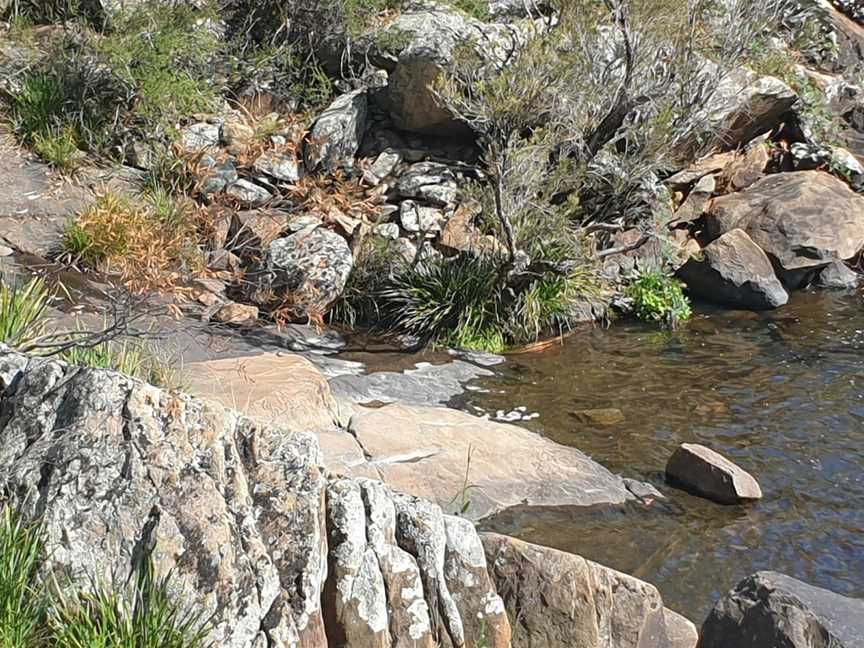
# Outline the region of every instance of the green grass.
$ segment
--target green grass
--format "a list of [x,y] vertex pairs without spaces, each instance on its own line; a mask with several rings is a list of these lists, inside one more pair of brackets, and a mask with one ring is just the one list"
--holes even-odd
[[626,289],[626,296],[632,300],[634,314],[641,319],[648,321],[662,322],[674,326],[681,322],[687,321],[692,315],[690,303],[683,291],[683,284],[675,278],[656,270],[641,273]]
[[11,283],[4,278],[0,278],[0,341],[12,347],[20,348],[44,335],[46,328],[47,308],[51,299],[51,294],[42,278],[35,277],[23,284]]
[[58,132],[45,135],[37,132],[33,137],[33,150],[46,162],[63,171],[72,171],[78,167],[80,160],[80,151],[77,144],[78,140],[74,128],[67,127]]
[[7,506],[0,509],[0,648],[32,648],[41,644],[45,634],[45,622],[47,607],[43,589],[38,579],[38,572],[44,556],[44,545],[41,528],[37,525],[27,524]]
[[43,527],[27,522],[6,504],[0,510],[0,648],[203,648],[210,645],[207,639],[209,625],[201,614],[176,599],[172,594],[172,574],[156,578],[151,561],[144,562],[129,587],[95,585],[87,589],[72,590],[68,587],[47,587],[40,574],[46,552]]
[[165,389],[182,389],[184,385],[181,369],[159,359],[153,350],[129,342],[119,343],[106,342],[90,347],[74,347],[62,353],[59,358],[70,364],[84,367],[117,371],[131,377],[136,378]]

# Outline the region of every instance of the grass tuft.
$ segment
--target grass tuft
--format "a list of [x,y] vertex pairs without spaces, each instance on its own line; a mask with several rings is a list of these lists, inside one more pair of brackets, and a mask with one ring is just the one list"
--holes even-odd
[[41,645],[45,634],[44,622],[47,608],[44,592],[37,578],[44,554],[44,545],[41,528],[37,525],[28,524],[8,506],[0,509],[0,648],[30,648]]
[[20,348],[42,336],[46,329],[46,311],[52,295],[41,278],[35,277],[25,283],[20,284],[0,278],[0,341],[12,347]]

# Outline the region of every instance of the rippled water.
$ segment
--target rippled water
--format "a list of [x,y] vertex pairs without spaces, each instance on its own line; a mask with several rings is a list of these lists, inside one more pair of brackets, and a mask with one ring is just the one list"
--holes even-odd
[[[661,590],[667,605],[700,623],[715,600],[745,576],[759,569],[774,569],[848,595],[864,596],[864,306],[860,295],[799,294],[790,306],[769,314],[703,312],[684,330],[665,332],[635,323],[578,332],[560,346],[539,354],[512,356],[499,377],[480,383],[489,392],[470,392],[461,405],[494,413],[521,405],[541,416],[524,424],[562,443],[578,447],[615,472],[655,483],[669,499],[667,503],[646,509],[587,513],[562,510],[514,512],[493,521],[491,527],[529,540],[571,551],[652,582]],[[758,477],[765,499],[752,507],[718,506],[663,485],[662,473],[666,460],[680,442],[699,442],[722,452]],[[621,409],[624,421],[610,426],[587,425],[574,418],[573,411],[608,407]]]

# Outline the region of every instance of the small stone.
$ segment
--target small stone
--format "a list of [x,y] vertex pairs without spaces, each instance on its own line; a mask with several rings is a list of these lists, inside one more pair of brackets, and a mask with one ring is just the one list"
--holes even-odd
[[221,163],[214,163],[201,183],[201,192],[205,197],[223,192],[230,185],[238,181],[238,175],[234,161],[229,159]]
[[722,504],[737,504],[762,498],[762,491],[754,477],[718,453],[702,445],[685,443],[678,448],[666,465],[666,476],[668,481],[692,493]]
[[210,148],[214,148],[219,145],[221,138],[221,127],[217,124],[201,123],[197,123],[187,127],[181,131],[181,146],[186,152],[193,153],[198,153]]
[[399,227],[396,223],[383,223],[373,227],[373,233],[377,236],[386,239],[396,241],[399,237],[400,232]]
[[372,186],[378,185],[382,180],[391,174],[402,160],[402,156],[398,152],[386,151],[380,154],[372,165],[363,175],[364,182]]
[[258,171],[279,180],[291,183],[297,183],[300,179],[300,170],[298,162],[293,156],[273,151],[266,151],[254,162],[254,168]]
[[272,194],[262,187],[245,179],[240,178],[228,187],[226,193],[251,206],[258,206],[267,202],[273,198]]
[[231,121],[225,123],[223,127],[222,137],[230,153],[234,155],[240,155],[248,150],[256,132],[249,126],[239,121]]
[[13,249],[9,247],[4,245],[0,245],[0,257],[6,257],[10,256],[14,254],[14,250]]
[[610,426],[618,424],[625,420],[623,412],[617,408],[599,408],[595,409],[590,409],[580,410],[572,412],[573,416],[582,423],[601,426]]
[[411,200],[405,200],[400,207],[400,220],[403,228],[409,232],[436,232],[440,231],[444,220],[444,214],[440,209],[422,206]]
[[257,307],[253,305],[233,303],[234,302],[222,305],[212,316],[213,320],[221,323],[230,324],[247,324],[257,321],[259,312]]

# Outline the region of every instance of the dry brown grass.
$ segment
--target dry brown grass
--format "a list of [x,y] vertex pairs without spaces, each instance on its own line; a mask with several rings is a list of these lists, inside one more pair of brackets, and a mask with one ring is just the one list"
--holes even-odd
[[135,204],[129,199],[107,192],[99,197],[94,205],[79,214],[64,234],[64,251],[71,260],[87,268],[118,276],[129,289],[136,292],[159,290],[180,291],[180,281],[190,276],[204,272],[205,266],[203,254],[199,245],[199,234],[191,219],[168,224],[159,220],[149,208]]

